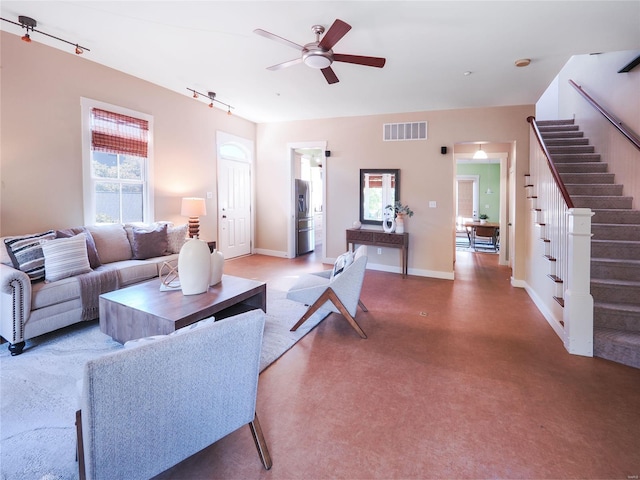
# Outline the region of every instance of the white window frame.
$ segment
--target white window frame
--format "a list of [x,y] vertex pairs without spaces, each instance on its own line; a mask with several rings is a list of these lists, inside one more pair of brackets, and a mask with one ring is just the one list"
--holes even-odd
[[81,97],[82,156],[83,188],[83,207],[84,225],[95,225],[95,184],[97,180],[92,177],[91,123],[91,110],[96,108],[140,119],[147,120],[149,129],[148,140],[148,151],[144,168],[143,189],[143,222],[151,224],[154,220],[154,212],[153,157],[153,116],[122,107],[87,98]]

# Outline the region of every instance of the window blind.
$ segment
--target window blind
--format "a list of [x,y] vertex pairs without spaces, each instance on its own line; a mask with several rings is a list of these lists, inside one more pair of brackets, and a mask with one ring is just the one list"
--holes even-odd
[[91,127],[92,149],[97,151],[142,157],[147,157],[148,149],[148,132],[149,130],[148,121],[96,108],[93,108],[91,112]]

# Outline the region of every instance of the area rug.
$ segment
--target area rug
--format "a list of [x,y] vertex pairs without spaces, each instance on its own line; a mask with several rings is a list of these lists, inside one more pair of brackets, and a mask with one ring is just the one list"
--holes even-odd
[[[22,355],[11,357],[5,344],[0,346],[0,478],[4,480],[32,479],[43,480],[77,479],[75,415],[78,405],[78,382],[82,377],[83,367],[88,360],[122,349],[122,345],[101,332],[97,321],[75,325],[37,338],[27,342],[27,347]],[[261,372],[274,362],[322,320],[330,312],[326,311],[317,312],[295,332],[288,331],[307,309],[304,305],[286,299],[284,292],[267,290],[267,312],[260,368]]]

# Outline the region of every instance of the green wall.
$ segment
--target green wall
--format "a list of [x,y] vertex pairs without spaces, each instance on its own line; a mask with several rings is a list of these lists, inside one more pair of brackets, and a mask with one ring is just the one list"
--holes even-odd
[[[457,175],[479,175],[479,214],[486,213],[489,217],[489,222],[499,222],[500,200],[500,164],[482,164],[457,164]],[[492,194],[486,194],[488,188],[492,190]]]

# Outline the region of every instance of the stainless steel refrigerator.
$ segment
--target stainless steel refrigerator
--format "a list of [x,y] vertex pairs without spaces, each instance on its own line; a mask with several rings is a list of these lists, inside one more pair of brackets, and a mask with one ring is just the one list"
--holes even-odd
[[311,210],[311,195],[310,182],[296,179],[295,184],[296,214],[296,256],[304,254],[313,251],[315,246],[314,223],[313,213]]

